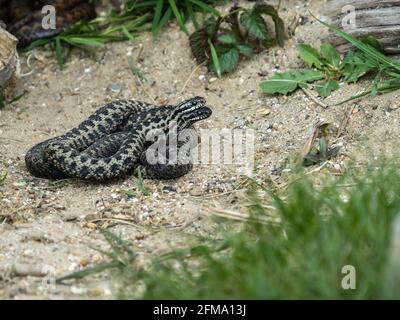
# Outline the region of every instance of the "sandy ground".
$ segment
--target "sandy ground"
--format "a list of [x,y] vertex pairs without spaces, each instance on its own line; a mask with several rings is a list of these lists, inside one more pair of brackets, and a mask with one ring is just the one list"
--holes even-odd
[[[296,55],[296,44],[302,42],[318,45],[327,30],[310,20],[298,26],[294,35],[283,48],[274,48],[242,63],[236,72],[222,79],[217,79],[203,67],[197,68],[190,52],[187,36],[173,24],[155,40],[150,34],[144,34],[134,42],[114,43],[92,56],[77,50],[73,51],[64,69],[60,71],[51,52],[36,50],[30,60],[32,72],[19,80],[17,91],[29,91],[22,99],[0,110],[0,173],[8,172],[4,186],[0,187],[0,298],[14,299],[33,298],[113,298],[113,284],[105,274],[67,285],[48,286],[54,277],[100,262],[104,258],[90,246],[107,247],[102,235],[96,230],[97,226],[108,227],[133,243],[140,261],[175,247],[183,246],[199,235],[213,234],[215,223],[207,214],[212,207],[241,211],[237,198],[240,194],[241,183],[240,172],[232,166],[216,165],[197,165],[191,173],[179,179],[171,181],[144,181],[150,195],[145,196],[137,190],[135,177],[128,177],[105,184],[99,184],[70,180],[57,183],[31,177],[24,165],[24,154],[33,144],[62,133],[76,125],[107,101],[119,98],[126,98],[159,103],[174,102],[196,95],[204,96],[213,108],[213,116],[197,126],[201,128],[254,129],[256,133],[255,154],[256,177],[273,179],[279,183],[279,177],[274,176],[276,169],[291,155],[300,149],[315,122],[322,118],[343,131],[337,142],[343,145],[340,155],[327,164],[331,171],[343,171],[350,160],[361,164],[366,158],[396,149],[395,144],[398,140],[399,92],[338,106],[331,105],[367,87],[367,81],[351,86],[345,84],[324,102],[330,106],[325,109],[313,102],[300,90],[287,97],[272,97],[261,94],[258,84],[276,71],[299,67],[300,63]],[[295,16],[305,15],[308,9],[318,13],[323,1],[282,1],[281,15],[290,26]],[[136,66],[149,81],[140,83],[127,67],[129,54],[133,57]],[[47,277],[21,276],[17,277],[10,273],[12,266],[32,272],[44,273]],[[29,72],[25,55],[22,59],[23,72]],[[347,114],[349,121],[345,127],[341,124]],[[110,87],[121,88],[120,92],[110,92]]]

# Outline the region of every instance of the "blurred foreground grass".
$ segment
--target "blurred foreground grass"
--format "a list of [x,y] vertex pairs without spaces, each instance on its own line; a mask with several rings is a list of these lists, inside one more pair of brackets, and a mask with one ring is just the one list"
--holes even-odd
[[[283,192],[272,192],[269,188],[253,183],[248,190],[249,199],[248,212],[252,218],[237,228],[226,227],[228,222],[221,223],[221,236],[219,240],[209,239],[194,246],[173,251],[169,254],[157,257],[144,268],[137,266],[131,245],[109,231],[103,231],[112,248],[110,252],[103,253],[109,257],[113,275],[119,284],[117,298],[186,299],[305,299],[312,298],[323,299],[330,298],[349,299],[400,298],[400,221],[397,217],[400,210],[400,176],[397,163],[386,161],[362,171],[350,170],[345,176],[312,183],[306,176],[296,180]],[[95,268],[78,272],[78,276],[86,276],[99,270]],[[355,289],[344,289],[342,284],[346,287],[355,285]],[[71,278],[77,278],[75,273]],[[397,227],[397,232],[392,231]]]

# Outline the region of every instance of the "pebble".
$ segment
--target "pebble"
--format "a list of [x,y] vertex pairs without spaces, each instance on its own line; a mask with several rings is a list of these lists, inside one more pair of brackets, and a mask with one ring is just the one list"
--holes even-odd
[[73,221],[77,220],[79,216],[80,215],[76,212],[64,212],[62,215],[62,220],[66,222]]
[[39,230],[31,230],[29,234],[25,234],[22,240],[25,241],[29,241],[46,242],[51,242],[51,241],[45,233]]
[[74,294],[78,295],[82,295],[87,293],[87,288],[72,286],[70,289],[71,293]]
[[335,171],[340,172],[341,172],[341,168],[340,164],[336,163],[337,164],[333,164],[335,165],[333,166],[335,170]]
[[213,77],[209,79],[209,83],[212,83],[218,80],[218,78],[214,77]]
[[198,79],[201,81],[204,81],[206,79],[205,75],[201,74],[203,75],[199,75]]
[[162,192],[165,193],[175,193],[177,192],[176,188],[172,186],[167,185],[163,187]]
[[61,101],[62,97],[60,93],[56,93],[54,96],[54,100],[57,101]]
[[262,116],[266,116],[270,114],[271,112],[272,111],[268,108],[261,108],[257,110],[257,113]]
[[115,83],[117,84],[111,84],[107,87],[106,91],[119,94],[122,90],[122,84],[121,84]]

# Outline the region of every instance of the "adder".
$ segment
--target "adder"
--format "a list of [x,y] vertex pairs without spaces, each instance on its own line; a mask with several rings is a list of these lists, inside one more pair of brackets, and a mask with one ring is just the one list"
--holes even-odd
[[[32,147],[26,154],[25,159],[26,165],[31,174],[38,177],[53,179],[60,179],[70,177],[102,181],[122,176],[131,172],[136,173],[141,172],[145,178],[153,178],[168,179],[180,177],[192,169],[190,158],[191,148],[195,145],[197,136],[191,127],[194,123],[210,117],[212,113],[211,109],[205,105],[205,99],[201,97],[194,97],[176,105],[170,105],[156,106],[143,102],[128,100],[117,100],[103,106],[78,126],[63,135],[44,141]],[[174,148],[173,143],[167,145],[164,153],[156,148],[152,149],[154,142],[148,140],[149,134],[155,132],[167,134],[167,141],[175,141],[170,137],[177,134],[175,148],[174,161],[170,161],[168,149]],[[155,157],[149,162],[149,151],[159,151],[151,153]],[[161,137],[157,142],[162,141],[163,134],[155,137]]]

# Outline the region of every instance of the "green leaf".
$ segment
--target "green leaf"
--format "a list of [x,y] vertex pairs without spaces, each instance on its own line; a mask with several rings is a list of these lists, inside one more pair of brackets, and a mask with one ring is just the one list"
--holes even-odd
[[339,89],[339,85],[337,81],[333,79],[328,79],[330,80],[320,82],[316,84],[315,88],[319,96],[324,97],[326,97],[330,95],[332,91]]
[[214,36],[218,31],[219,24],[221,20],[220,19],[216,19],[212,16],[205,20],[203,25],[206,33],[209,38],[213,38]]
[[343,75],[346,82],[356,82],[359,78],[363,76],[367,73],[376,68],[375,63],[369,63],[366,58],[364,54],[360,51],[355,51],[357,52],[349,51],[346,55],[341,66],[341,71]]
[[207,55],[208,45],[207,43],[208,39],[207,34],[206,34],[204,29],[199,29],[190,35],[189,40],[189,42],[192,53],[196,60],[198,64],[200,64],[207,60]]
[[210,47],[208,43],[209,39],[213,39],[215,36],[217,31],[217,27],[218,21],[213,17],[209,17],[204,23],[202,28],[192,33],[189,37],[189,41],[192,53],[196,60],[198,64],[200,64],[208,60],[210,56]]
[[324,75],[322,72],[309,69],[299,71],[291,71],[283,73],[278,73],[269,79],[265,81],[260,84],[261,90],[265,93],[273,94],[278,93],[283,94],[287,94],[294,91],[299,87],[307,87],[307,83],[323,79]]
[[320,53],[323,58],[328,62],[328,64],[336,68],[340,67],[341,59],[339,52],[330,44],[322,44],[320,48]]
[[246,44],[239,44],[236,46],[240,53],[245,56],[247,57],[251,57],[253,55],[253,51],[252,47]]
[[274,22],[276,38],[278,45],[283,46],[286,38],[285,31],[284,23],[282,19],[279,17],[278,13],[274,7],[270,5],[259,3],[257,3],[254,8],[257,12],[271,16]]
[[218,37],[218,41],[225,44],[235,44],[237,41],[235,35],[231,33],[227,33],[229,34],[220,35],[222,36]]
[[242,13],[240,17],[240,21],[243,26],[249,34],[258,39],[265,40],[267,37],[267,26],[263,18],[260,13],[253,9],[251,10],[246,10]]
[[230,50],[223,54],[219,56],[219,59],[222,73],[229,73],[235,70],[237,67],[239,60],[239,52],[237,48],[231,48]]
[[318,68],[318,69],[322,68],[322,64],[321,57],[317,50],[309,45],[307,44],[299,44],[298,47],[298,52],[301,59],[307,63],[310,67],[314,66]]

